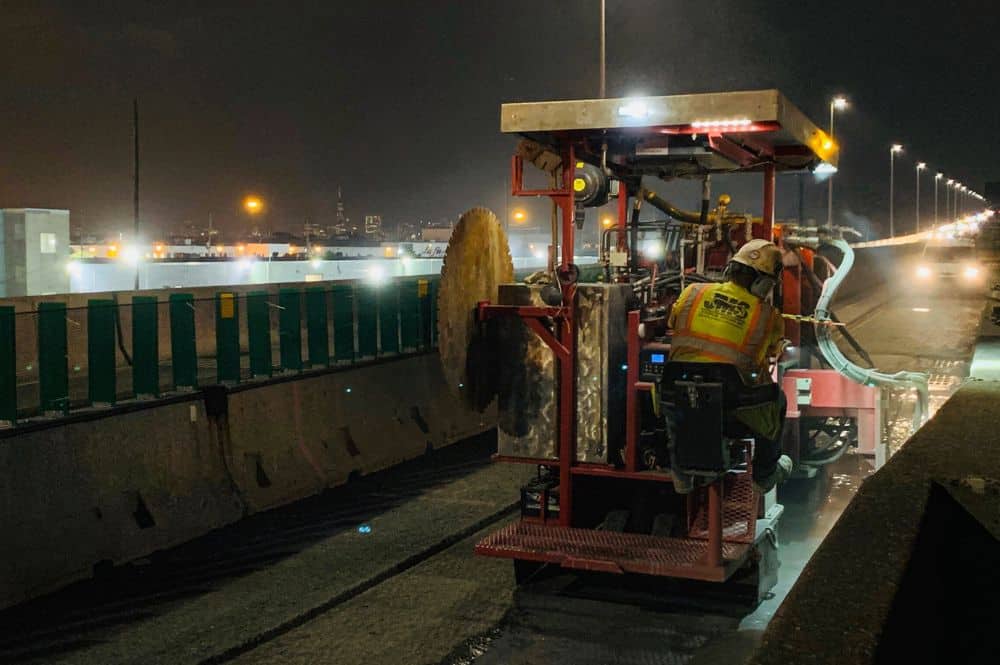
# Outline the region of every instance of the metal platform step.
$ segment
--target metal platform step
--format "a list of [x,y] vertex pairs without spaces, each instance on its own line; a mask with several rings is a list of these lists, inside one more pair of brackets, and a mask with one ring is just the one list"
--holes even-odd
[[707,564],[708,541],[700,539],[660,537],[642,534],[623,533],[547,525],[525,521],[520,521],[507,526],[480,541],[474,550],[480,555],[525,560],[555,564],[565,568],[615,573],[631,573],[721,582],[726,580],[748,558],[752,545],[745,543],[723,542],[723,565],[713,566]]

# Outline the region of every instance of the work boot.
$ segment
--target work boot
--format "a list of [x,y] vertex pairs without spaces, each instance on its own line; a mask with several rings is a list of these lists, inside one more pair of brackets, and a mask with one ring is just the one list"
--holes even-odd
[[754,481],[754,484],[760,493],[765,493],[769,491],[779,484],[782,483],[790,477],[794,465],[791,459],[786,455],[781,455],[776,464],[775,469],[770,475],[765,478]]
[[674,490],[677,494],[685,495],[690,493],[694,488],[694,476],[674,470],[672,473],[672,482]]

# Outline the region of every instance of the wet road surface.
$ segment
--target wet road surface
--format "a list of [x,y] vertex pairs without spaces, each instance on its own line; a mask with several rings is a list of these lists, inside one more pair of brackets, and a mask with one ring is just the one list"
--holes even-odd
[[[759,637],[817,547],[835,523],[865,477],[874,471],[872,459],[849,453],[836,462],[821,469],[815,478],[789,481],[779,489],[779,501],[786,507],[778,529],[780,568],[772,596],[751,612],[724,602],[684,608],[676,597],[652,594],[630,599],[594,600],[603,581],[584,582],[585,575],[570,572],[560,576],[561,581],[523,588],[515,594],[513,605],[498,628],[446,663],[486,665],[572,664],[693,663],[739,663],[750,657]],[[942,404],[967,376],[983,299],[975,297],[956,299],[930,295],[917,295],[892,299],[875,308],[861,303],[856,309],[865,313],[849,328],[882,371],[893,372],[904,370],[926,371],[931,375],[931,413]],[[891,452],[896,450],[910,434],[910,420],[915,399],[911,394],[895,394],[888,402],[886,435]]]

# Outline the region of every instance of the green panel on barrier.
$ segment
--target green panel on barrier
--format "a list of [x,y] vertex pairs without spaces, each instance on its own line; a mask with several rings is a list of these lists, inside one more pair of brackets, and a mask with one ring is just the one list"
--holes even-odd
[[437,346],[438,337],[437,324],[437,300],[439,284],[439,278],[429,279],[429,291],[428,295],[430,302],[430,318],[429,316],[430,326],[429,334],[430,340],[430,344],[432,348]]
[[66,304],[57,302],[44,302],[38,304],[38,351],[40,404],[42,412],[58,412],[67,413],[69,409],[67,351]]
[[169,299],[169,306],[172,376],[174,390],[190,390],[197,387],[197,356],[194,299],[192,294],[170,294]]
[[136,396],[159,396],[158,327],[158,303],[156,297],[144,296],[132,297],[132,335],[133,363],[132,367],[133,387]]
[[17,402],[16,385],[16,350],[15,346],[16,334],[16,321],[15,306],[0,306],[0,420],[12,425],[16,423]]
[[396,280],[381,285],[377,291],[378,302],[380,341],[380,353],[385,354],[399,353],[399,288]]
[[371,358],[377,355],[378,347],[377,332],[378,328],[377,309],[377,292],[375,287],[371,285],[360,285],[356,287],[357,311],[358,358]]
[[421,303],[419,292],[421,283],[417,280],[407,280],[399,283],[399,302],[401,350],[406,351],[412,351],[422,347],[422,337],[420,329]]
[[217,379],[219,383],[238,383],[240,379],[240,358],[238,304],[235,293],[231,292],[217,292],[216,297],[216,337]]
[[247,308],[247,320],[250,374],[254,377],[271,377],[273,370],[269,297],[268,291],[255,291],[247,294],[246,298]]
[[311,287],[306,289],[306,309],[308,344],[308,359],[311,367],[318,367],[329,366],[330,362],[326,292],[323,287]]
[[430,282],[426,279],[422,279],[417,281],[417,286],[420,332],[419,330],[421,348],[426,349],[431,348],[431,313],[432,301],[430,295]]
[[116,380],[117,376],[116,359],[116,301],[109,299],[91,299],[87,303],[88,395],[91,405],[113,405],[116,400]]
[[334,360],[339,363],[344,362],[353,362],[355,354],[354,288],[352,284],[334,284],[331,289],[333,310]]
[[279,290],[279,305],[280,309],[279,322],[279,333],[281,368],[285,370],[301,371],[302,367],[302,327],[301,304],[301,290],[290,288]]

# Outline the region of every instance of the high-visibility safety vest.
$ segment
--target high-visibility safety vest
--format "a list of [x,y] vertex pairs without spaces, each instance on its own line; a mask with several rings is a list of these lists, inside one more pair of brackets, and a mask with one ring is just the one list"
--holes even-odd
[[718,283],[696,283],[687,287],[673,306],[669,323],[673,330],[670,355],[671,360],[691,362],[722,362],[734,365],[749,384],[760,383],[770,380],[767,372],[768,350],[780,340],[784,332],[784,323],[777,309],[734,282]]

